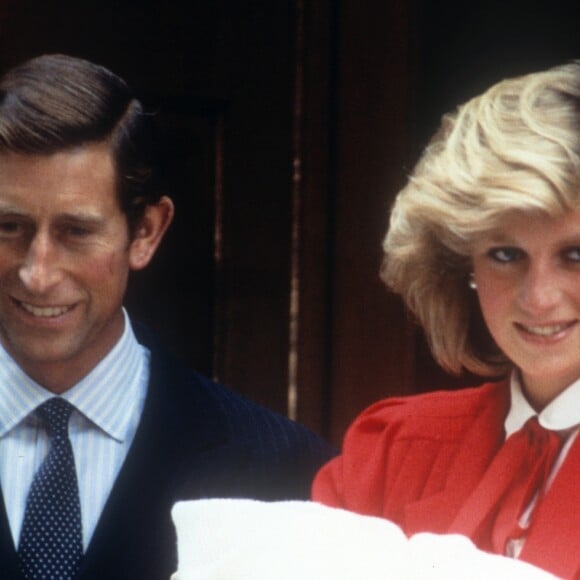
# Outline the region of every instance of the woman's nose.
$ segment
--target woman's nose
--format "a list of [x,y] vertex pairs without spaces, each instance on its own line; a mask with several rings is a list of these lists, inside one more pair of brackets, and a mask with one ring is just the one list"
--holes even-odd
[[519,294],[520,303],[523,309],[531,313],[542,313],[551,309],[558,303],[561,293],[558,274],[555,269],[545,265],[530,265],[522,279]]

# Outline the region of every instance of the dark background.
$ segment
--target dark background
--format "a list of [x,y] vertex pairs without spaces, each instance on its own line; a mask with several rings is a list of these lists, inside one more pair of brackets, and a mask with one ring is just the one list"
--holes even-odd
[[0,72],[29,57],[48,52],[63,52],[100,62],[126,79],[157,114],[167,141],[177,219],[151,269],[133,278],[127,302],[130,312],[152,325],[177,354],[193,366],[338,442],[350,420],[365,406],[379,398],[474,382],[474,377],[448,378],[431,360],[420,332],[409,320],[398,300],[383,289],[378,278],[382,240],[392,199],[443,113],[502,78],[526,73],[580,57],[576,0],[536,1],[332,0],[192,0],[186,3],[154,1],[0,0]]

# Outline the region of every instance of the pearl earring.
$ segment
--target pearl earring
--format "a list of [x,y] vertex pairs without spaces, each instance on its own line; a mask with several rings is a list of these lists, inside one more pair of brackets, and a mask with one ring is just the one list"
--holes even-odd
[[470,289],[475,290],[477,289],[477,284],[474,277],[474,273],[470,273],[469,278],[468,285]]

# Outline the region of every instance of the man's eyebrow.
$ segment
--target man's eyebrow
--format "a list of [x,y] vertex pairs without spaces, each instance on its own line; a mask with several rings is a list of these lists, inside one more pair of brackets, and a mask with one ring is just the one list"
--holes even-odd
[[[102,225],[106,222],[106,218],[100,214],[95,212],[79,210],[75,212],[66,212],[59,214],[54,217],[54,221],[82,223],[83,224],[97,226]],[[29,219],[35,219],[32,215],[18,207],[7,204],[0,203],[0,216],[8,216],[19,217]]]
[[15,206],[0,203],[0,215],[5,215],[24,216],[22,217],[28,216],[28,213]]
[[57,221],[63,221],[83,223],[88,224],[99,225],[103,224],[107,221],[105,217],[97,213],[85,212],[80,211],[73,213],[68,212],[57,215],[56,218]]

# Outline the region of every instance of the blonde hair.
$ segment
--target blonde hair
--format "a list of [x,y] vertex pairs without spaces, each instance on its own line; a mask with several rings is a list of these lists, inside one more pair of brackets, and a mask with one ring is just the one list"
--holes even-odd
[[580,208],[580,60],[545,71],[503,81],[444,117],[440,128],[428,145],[404,188],[398,194],[391,214],[389,230],[383,244],[384,254],[381,277],[393,291],[401,295],[424,329],[436,360],[447,370],[457,373],[464,368],[482,375],[499,375],[511,366],[487,332],[475,293],[468,288],[472,245],[480,236],[497,228],[509,212],[537,212],[554,216]]

